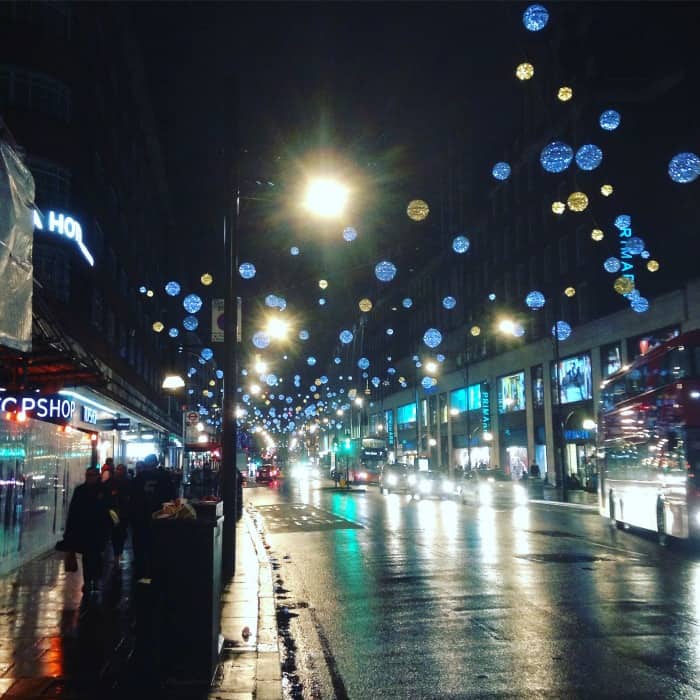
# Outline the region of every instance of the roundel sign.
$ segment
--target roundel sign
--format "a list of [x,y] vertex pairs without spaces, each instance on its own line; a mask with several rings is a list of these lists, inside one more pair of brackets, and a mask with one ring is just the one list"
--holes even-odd
[[190,425],[192,425],[196,424],[199,420],[199,414],[196,412],[191,411],[187,413],[187,420]]

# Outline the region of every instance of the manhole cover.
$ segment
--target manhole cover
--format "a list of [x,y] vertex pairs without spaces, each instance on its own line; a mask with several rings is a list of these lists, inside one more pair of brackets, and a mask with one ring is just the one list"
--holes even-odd
[[553,537],[562,537],[579,538],[582,536],[576,534],[562,531],[552,530],[526,530],[524,531],[530,534],[541,535]]
[[608,557],[577,553],[548,553],[540,554],[514,555],[518,558],[540,563],[586,563],[600,561],[611,561]]

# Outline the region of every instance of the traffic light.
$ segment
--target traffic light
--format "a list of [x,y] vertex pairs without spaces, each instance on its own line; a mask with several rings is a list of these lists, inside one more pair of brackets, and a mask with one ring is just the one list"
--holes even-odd
[[343,448],[345,453],[350,453],[351,451],[351,442],[350,438],[345,438],[343,444]]

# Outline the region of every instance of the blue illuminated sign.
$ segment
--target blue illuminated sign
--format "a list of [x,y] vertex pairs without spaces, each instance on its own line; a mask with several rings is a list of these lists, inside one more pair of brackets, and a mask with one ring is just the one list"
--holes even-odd
[[628,242],[633,235],[631,226],[619,230],[620,255],[621,263],[621,270],[622,276],[629,278],[633,283],[636,276],[628,271],[633,269],[633,264],[627,261],[632,259],[633,255],[629,249]]
[[76,402],[59,395],[47,395],[43,396],[33,395],[11,395],[3,394],[0,400],[0,412],[22,412],[31,418],[53,422],[69,422],[75,412]]
[[43,218],[35,208],[33,215],[33,222],[36,230],[45,231],[49,233],[53,233],[73,241],[78,247],[81,253],[90,266],[94,266],[94,258],[83,242],[82,228],[78,221],[70,216],[50,210],[48,211],[48,215]]
[[393,410],[385,410],[384,415],[386,430],[387,439],[387,443],[389,448],[393,448],[395,442],[395,438],[394,415]]
[[490,432],[491,428],[491,418],[489,394],[489,386],[487,382],[481,383],[481,415],[482,433]]

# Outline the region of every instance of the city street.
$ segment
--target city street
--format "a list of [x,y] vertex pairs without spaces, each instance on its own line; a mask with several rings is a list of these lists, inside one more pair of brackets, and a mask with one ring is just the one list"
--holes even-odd
[[288,697],[329,698],[615,697],[690,698],[700,694],[698,646],[700,639],[700,556],[683,545],[662,549],[651,535],[615,530],[592,509],[538,503],[512,509],[480,508],[447,501],[410,501],[408,495],[381,495],[376,487],[345,492],[326,481],[287,481],[277,485],[245,489],[243,499],[261,521],[273,566]]

